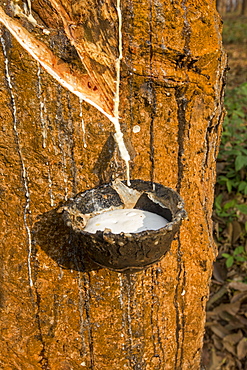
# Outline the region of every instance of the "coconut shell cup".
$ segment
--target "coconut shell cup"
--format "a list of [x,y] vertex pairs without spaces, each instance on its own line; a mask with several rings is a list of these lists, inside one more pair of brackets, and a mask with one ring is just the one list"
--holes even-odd
[[[85,251],[93,261],[103,267],[120,272],[130,273],[137,272],[144,269],[162,259],[169,250],[175,235],[178,231],[182,221],[186,216],[186,212],[184,208],[184,202],[177,192],[169,188],[159,184],[141,180],[135,180],[131,181],[131,186],[127,186],[126,182],[116,181],[112,183],[103,185],[83,192],[78,194],[69,200],[58,210],[67,226],[71,228],[73,232],[77,234],[78,246],[78,256],[83,257]],[[165,218],[169,221],[165,226],[157,230],[149,230],[136,233],[126,233],[114,234],[109,228],[102,231],[98,231],[94,234],[84,231],[87,222],[90,218],[107,211],[128,208],[139,209],[155,213]]]

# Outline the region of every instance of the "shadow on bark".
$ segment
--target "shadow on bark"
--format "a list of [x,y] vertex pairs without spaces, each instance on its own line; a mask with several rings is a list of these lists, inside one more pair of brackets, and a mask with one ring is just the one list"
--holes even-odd
[[72,233],[70,228],[65,225],[60,214],[58,213],[57,208],[38,216],[38,220],[35,224],[32,230],[32,239],[34,245],[39,245],[43,251],[61,267],[66,269],[70,269],[83,272],[86,272],[94,270],[99,270],[101,267],[93,262],[87,255],[85,248],[81,246],[75,233]]
[[99,185],[110,182],[112,179],[112,174],[107,171],[110,162],[113,156],[114,152],[116,148],[116,144],[114,138],[114,137],[111,133],[108,138],[104,144],[102,149],[94,166],[93,171],[97,176],[99,181]]

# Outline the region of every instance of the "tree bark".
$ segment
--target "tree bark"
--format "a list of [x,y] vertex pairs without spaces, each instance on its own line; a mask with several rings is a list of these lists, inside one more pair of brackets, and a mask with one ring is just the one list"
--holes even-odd
[[[205,306],[208,296],[212,265],[216,252],[213,240],[211,217],[215,177],[215,167],[221,130],[223,83],[226,60],[221,41],[221,23],[213,1],[186,1],[121,0],[122,13],[123,59],[121,65],[120,106],[121,127],[131,156],[131,178],[154,181],[177,190],[185,200],[188,217],[164,259],[141,273],[126,275],[98,267],[86,259],[83,267],[71,252],[71,235],[53,210],[74,194],[119,177],[125,179],[125,163],[121,160],[114,139],[114,125],[100,112],[60,86],[18,43],[6,29],[2,27],[0,52],[1,150],[1,261],[1,332],[0,367],[4,369],[47,369],[56,370],[79,369],[199,369],[205,317]],[[114,98],[115,60],[118,56],[118,19],[114,1],[96,2],[81,0],[76,2],[64,1],[60,3],[66,11],[66,17],[55,7],[54,2],[33,0],[33,16],[42,27],[38,27],[19,15],[21,24],[74,70],[78,69],[92,79],[109,101]],[[79,44],[76,49],[65,28],[80,30],[74,37]],[[13,17],[8,3],[4,10]],[[79,57],[75,50],[85,56],[86,61]],[[91,43],[96,45],[93,54]]]

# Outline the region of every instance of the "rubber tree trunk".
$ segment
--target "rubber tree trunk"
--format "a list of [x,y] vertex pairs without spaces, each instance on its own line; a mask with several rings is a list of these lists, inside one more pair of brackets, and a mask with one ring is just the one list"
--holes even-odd
[[[212,265],[216,252],[212,236],[211,216],[215,178],[215,166],[221,130],[222,112],[223,78],[226,62],[221,42],[221,23],[212,0],[197,2],[191,0],[183,1],[123,0],[121,4],[122,14],[123,56],[121,73],[120,102],[121,127],[131,156],[131,178],[155,181],[178,191],[185,200],[188,217],[164,259],[141,273],[126,275],[98,267],[86,259],[83,267],[71,252],[71,235],[53,210],[71,196],[117,177],[125,179],[125,163],[121,160],[114,139],[114,128],[111,122],[98,111],[63,88],[38,65],[2,26],[0,54],[1,147],[1,271],[1,330],[0,367],[4,369],[47,369],[56,370],[79,369],[199,369],[205,317],[205,306],[208,296]],[[110,1],[101,2],[83,1],[72,3],[64,1],[71,13],[77,14],[78,20],[88,36],[100,13],[102,18],[97,27],[101,46],[119,38],[115,4]],[[72,68],[78,60],[77,55],[67,51],[68,39],[64,36],[58,12],[51,13],[47,0],[39,9],[40,2],[33,2],[35,18],[50,32],[42,36]],[[106,23],[109,13],[117,22]],[[35,34],[36,28],[29,24],[28,29]]]

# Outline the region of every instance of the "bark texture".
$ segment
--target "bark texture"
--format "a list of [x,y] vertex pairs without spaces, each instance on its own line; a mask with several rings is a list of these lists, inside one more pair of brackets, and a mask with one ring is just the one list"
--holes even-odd
[[[71,196],[117,177],[125,178],[125,165],[119,156],[113,136],[114,130],[112,123],[99,112],[64,89],[45,72],[21,47],[5,28],[1,27],[0,68],[1,179],[0,191],[1,203],[0,216],[1,220],[0,319],[1,330],[0,367],[4,369],[58,370],[81,369],[126,369],[141,370],[199,369],[208,286],[216,250],[213,243],[211,215],[215,177],[215,165],[221,129],[222,111],[223,79],[226,61],[221,42],[221,22],[215,9],[214,1],[122,0],[123,38],[123,57],[121,73],[120,109],[121,125],[131,156],[131,178],[154,181],[177,190],[185,200],[188,216],[169,252],[161,262],[138,274],[125,275],[98,267],[85,258],[83,266],[75,258],[73,237],[53,210]],[[88,74],[110,100],[114,95],[115,59],[118,55],[118,21],[115,1],[55,1],[33,0],[31,13],[40,26],[49,31],[48,35],[19,14],[19,21],[36,37],[73,68]],[[13,4],[23,7],[23,2],[7,3],[0,1],[6,12],[13,17]],[[78,32],[72,45],[68,29]],[[82,65],[76,50],[86,57]]]

